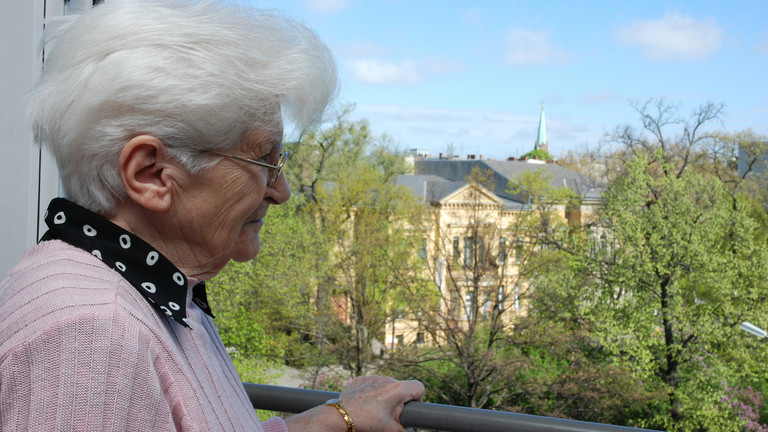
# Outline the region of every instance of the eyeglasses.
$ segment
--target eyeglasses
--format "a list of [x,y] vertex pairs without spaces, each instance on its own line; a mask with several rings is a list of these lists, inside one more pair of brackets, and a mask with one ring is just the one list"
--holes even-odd
[[290,155],[290,152],[286,151],[278,155],[278,160],[275,165],[263,162],[216,151],[212,150],[207,152],[237,160],[265,167],[272,169],[272,175],[267,184],[268,187],[273,187],[279,176],[285,163]]

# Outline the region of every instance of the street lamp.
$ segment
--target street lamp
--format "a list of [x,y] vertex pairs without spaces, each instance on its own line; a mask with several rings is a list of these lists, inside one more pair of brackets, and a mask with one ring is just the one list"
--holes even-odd
[[768,333],[764,330],[748,322],[743,322],[740,327],[742,331],[743,330],[759,338],[766,338],[768,335]]

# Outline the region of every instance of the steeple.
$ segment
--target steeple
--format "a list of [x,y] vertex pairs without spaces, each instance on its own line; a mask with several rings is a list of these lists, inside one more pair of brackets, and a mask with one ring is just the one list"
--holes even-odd
[[544,108],[542,101],[542,105],[539,124],[537,140],[536,140],[534,149],[540,149],[548,151],[548,144],[546,136],[546,130]]

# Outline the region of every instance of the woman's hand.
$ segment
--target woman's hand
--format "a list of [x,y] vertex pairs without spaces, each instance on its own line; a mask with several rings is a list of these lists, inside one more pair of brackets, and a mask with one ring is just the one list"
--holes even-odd
[[[405,431],[399,421],[405,403],[415,400],[420,401],[424,393],[424,386],[420,382],[412,380],[399,381],[389,377],[369,376],[355,378],[339,396],[339,400],[353,422],[357,432],[400,432]],[[289,418],[286,422],[290,431],[304,431],[308,430],[334,432],[347,432],[347,425],[343,417],[335,407],[326,405],[317,407],[298,415]]]
[[354,379],[340,395],[339,399],[354,423],[357,432],[395,432],[404,430],[399,421],[405,403],[414,400],[421,400],[424,393],[424,387],[421,382],[410,380],[398,381],[390,377],[366,376]]

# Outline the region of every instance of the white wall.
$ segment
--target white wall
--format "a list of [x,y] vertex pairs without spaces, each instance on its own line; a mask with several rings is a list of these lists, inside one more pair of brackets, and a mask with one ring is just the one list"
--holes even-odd
[[0,0],[0,74],[0,176],[0,277],[6,273],[38,239],[46,231],[41,219],[51,198],[60,195],[57,171],[51,157],[33,144],[31,129],[25,119],[25,106],[24,99],[40,72],[43,61],[39,47],[45,17],[60,15],[90,7],[90,0]]

